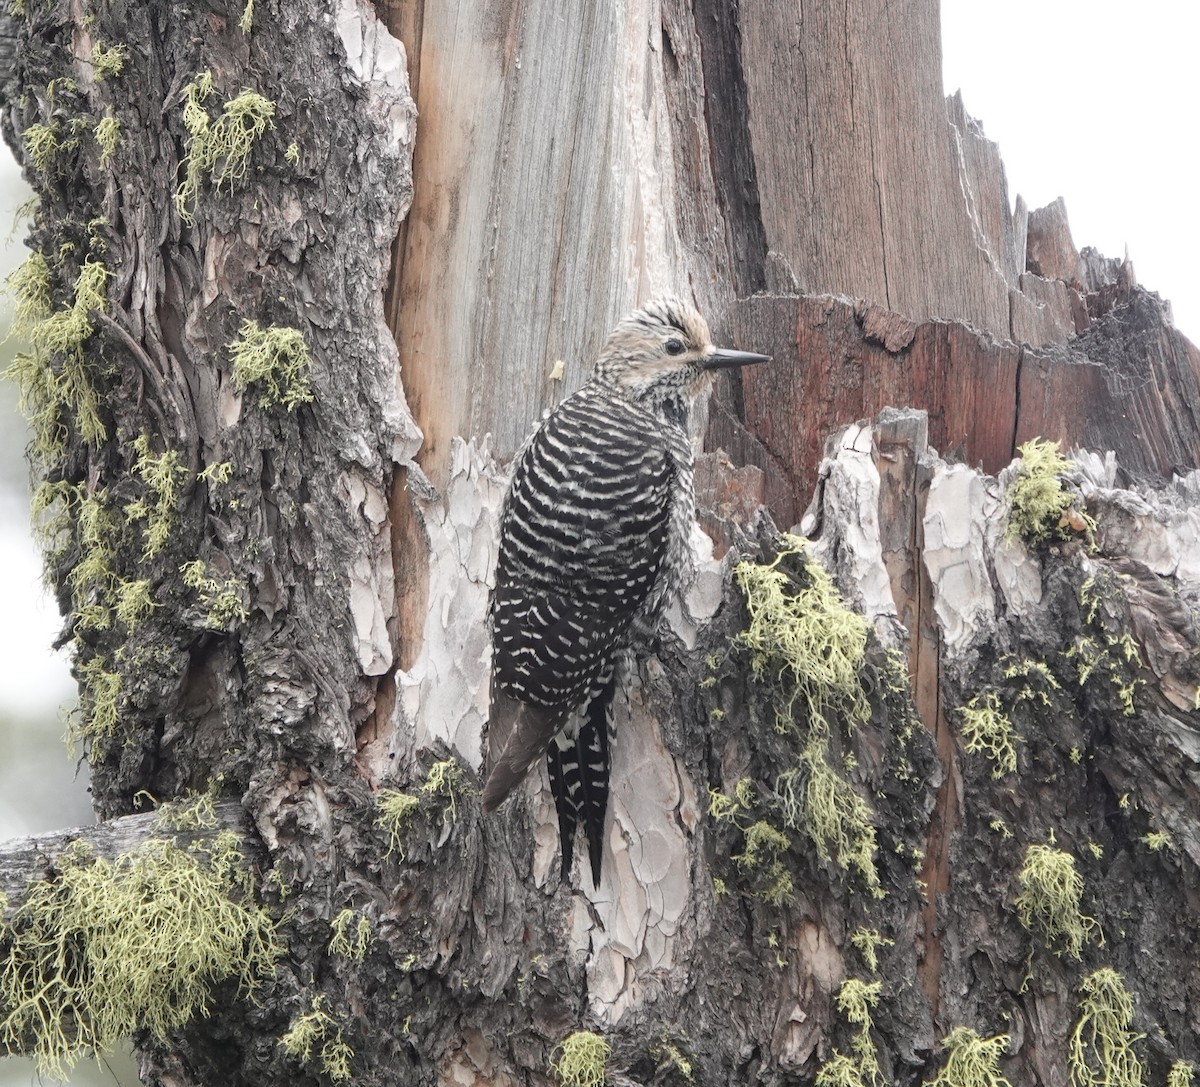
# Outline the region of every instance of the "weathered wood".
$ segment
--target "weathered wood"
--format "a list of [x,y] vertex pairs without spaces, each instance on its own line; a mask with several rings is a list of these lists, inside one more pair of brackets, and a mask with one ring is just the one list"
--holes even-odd
[[796,519],[797,497],[807,495],[815,480],[815,467],[830,426],[871,416],[888,406],[908,405],[929,411],[930,443],[990,472],[998,472],[1015,454],[1017,445],[1037,435],[1075,445],[1113,450],[1123,465],[1140,476],[1161,477],[1200,466],[1200,419],[1190,406],[1200,402],[1200,352],[1171,326],[1160,302],[1142,289],[1127,285],[1120,295],[1094,290],[1083,299],[1095,309],[1086,332],[1068,345],[1036,348],[998,342],[961,325],[938,321],[918,323],[868,305],[830,297],[757,297],[737,302],[717,328],[734,343],[759,334],[777,355],[773,365],[742,375],[736,398],[726,395],[727,408],[710,415],[709,443],[725,447],[767,472],[766,502],[783,524]]
[[[437,5],[393,2],[382,6],[390,27],[411,45],[423,137],[416,150],[414,205],[401,236],[388,306],[402,354],[405,391],[425,438],[418,460],[437,487],[446,481],[453,437],[490,438],[502,461],[512,455],[542,411],[585,381],[596,345],[617,317],[639,299],[684,287],[714,316],[731,301],[762,289],[847,295],[919,320],[933,316],[965,322],[993,336],[1035,343],[1060,342],[1075,330],[1068,296],[1049,282],[1025,280],[1026,212],[1011,214],[1000,155],[956,99],[942,100],[937,65],[910,62],[939,52],[936,0],[886,15],[856,3],[810,3],[803,12],[764,0],[738,5],[637,0],[574,9],[455,0]],[[551,378],[557,359],[566,362],[562,381]],[[559,94],[563,86],[586,87],[586,94]]]
[[1085,270],[1072,238],[1064,199],[1060,196],[1052,203],[1031,212],[1029,216],[1027,257],[1028,271],[1046,279],[1060,280],[1068,284],[1081,285],[1085,277]]
[[1030,349],[1023,354],[1018,395],[1020,409],[1014,438],[1019,443],[1039,435],[1076,445],[1114,451],[1123,467],[1139,476],[1167,478],[1200,466],[1200,350],[1172,327],[1163,302],[1140,288],[1125,287],[1123,302],[1105,299],[1089,318],[1089,328],[1067,347]]
[[245,812],[236,801],[223,801],[213,805],[214,824],[182,830],[167,823],[155,812],[120,817],[98,825],[42,833],[31,837],[0,842],[0,890],[10,915],[20,904],[29,881],[52,878],[59,858],[70,852],[80,843],[86,846],[89,856],[110,861],[154,837],[172,838],[185,847],[193,842],[209,840],[225,830],[234,830],[245,836],[253,834]]
[[[615,5],[492,5],[464,2],[415,5],[391,14],[419,45],[419,100],[422,134],[415,157],[416,189],[393,298],[406,392],[425,438],[419,460],[425,472],[439,487],[447,480],[452,438],[489,434],[503,457],[511,456],[543,409],[585,381],[596,345],[637,292],[640,276],[659,292],[675,284],[676,267],[666,256],[672,233],[662,214],[671,201],[660,67],[645,63],[648,42],[657,47],[658,28]],[[550,376],[557,359],[567,361],[564,379]],[[563,94],[563,87],[585,87],[587,94]]]
[[913,318],[941,317],[959,320],[1006,339],[1010,334],[1010,292],[1020,292],[1022,237],[1014,236],[999,156],[980,155],[981,143],[958,103],[952,102],[950,119],[940,90],[939,65],[912,64],[911,57],[940,55],[937,3],[924,0],[906,7],[902,18],[881,17],[876,9],[841,3],[806,5],[803,10],[763,2],[741,5],[739,16],[748,89],[748,109],[768,248],[782,257],[801,290],[863,298]]
[[[842,424],[873,415],[887,406],[908,405],[929,410],[930,442],[995,472],[1011,459],[1021,348],[1011,344],[996,343],[960,325],[943,322],[916,323],[877,308],[830,297],[793,298],[762,296],[737,303],[723,323],[730,339],[746,338],[754,329],[765,333],[777,359],[769,368],[743,377],[744,426],[772,460],[756,457],[752,443],[737,449],[765,470],[783,471],[787,490],[800,497],[809,493],[829,425]],[[790,512],[771,506],[785,523]]]

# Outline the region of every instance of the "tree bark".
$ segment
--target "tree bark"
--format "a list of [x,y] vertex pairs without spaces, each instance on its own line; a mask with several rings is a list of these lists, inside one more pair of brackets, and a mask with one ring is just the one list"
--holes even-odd
[[[43,424],[34,467],[58,501],[47,549],[84,698],[79,724],[101,817],[136,839],[148,798],[225,797],[285,949],[253,1002],[216,976],[211,1012],[166,1035],[136,1038],[145,1083],[569,1083],[560,1047],[577,1030],[604,1035],[611,1084],[842,1082],[919,1084],[942,1066],[954,1028],[1009,1035],[1000,1065],[1015,1083],[1066,1084],[1092,978],[1111,967],[1136,999],[1127,1040],[1151,1083],[1197,1053],[1197,830],[1200,357],[1125,265],[1074,248],[1062,207],[1011,212],[999,155],[957,99],[941,100],[936,4],[883,13],[862,0],[804,5],[671,0],[586,5],[392,2],[174,6],[158,1],[95,11],[26,0],[24,14],[0,16],[0,38],[16,59],[2,92],[6,136],[23,151],[40,199],[30,246],[45,257],[51,297],[25,375]],[[474,795],[487,715],[487,600],[506,463],[539,414],[582,383],[605,331],[632,303],[668,289],[694,296],[723,342],[775,355],[773,367],[720,387],[705,424],[709,444],[735,456],[700,458],[694,581],[620,699],[602,882],[557,881],[557,828],[543,777],[486,820]],[[1016,446],[1037,435],[1117,455],[1081,454],[1065,477],[1070,510],[1048,544],[1004,539]],[[826,601],[818,651],[796,672],[750,647],[745,560],[783,573],[781,598]],[[1079,877],[1079,944],[1022,911],[1033,847],[1046,847]],[[202,163],[194,198],[174,201],[179,183],[246,89],[274,105],[240,172],[230,143]],[[823,568],[866,626],[852,685],[808,687],[854,622],[821,587]],[[15,845],[4,870],[12,925],[22,897],[16,878],[57,879],[65,843]],[[45,330],[78,305],[89,260],[111,273],[78,354]],[[1011,769],[972,749],[968,710],[994,706],[1015,734]],[[271,336],[297,330],[306,350],[251,371],[252,321]],[[308,1052],[283,1043],[320,1012],[330,1020]],[[365,923],[361,953],[335,941],[345,910]],[[108,114],[121,125],[110,156],[92,134]],[[152,609],[121,608],[144,580]],[[808,551],[775,531],[798,522]],[[103,430],[84,426],[89,394]]]

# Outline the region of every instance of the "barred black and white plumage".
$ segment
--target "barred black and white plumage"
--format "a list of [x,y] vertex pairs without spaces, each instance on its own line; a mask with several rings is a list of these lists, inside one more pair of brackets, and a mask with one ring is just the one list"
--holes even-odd
[[550,414],[518,456],[501,519],[499,552],[491,610],[493,658],[488,770],[481,806],[493,811],[546,753],[562,837],[564,878],[570,867],[576,825],[585,824],[595,883],[599,880],[601,839],[607,805],[609,722],[618,659],[628,646],[633,624],[653,630],[686,568],[687,541],[693,519],[692,446],[685,427],[690,401],[709,387],[712,370],[767,360],[765,356],[713,348],[704,319],[688,303],[665,297],[625,317],[608,338],[591,379]]
[[609,763],[609,739],[616,676],[568,716],[567,723],[555,734],[547,748],[547,766],[559,824],[561,849],[561,877],[564,882],[569,878],[573,857],[576,827],[583,826],[588,847],[593,886],[599,886],[602,854],[602,840],[608,795]]

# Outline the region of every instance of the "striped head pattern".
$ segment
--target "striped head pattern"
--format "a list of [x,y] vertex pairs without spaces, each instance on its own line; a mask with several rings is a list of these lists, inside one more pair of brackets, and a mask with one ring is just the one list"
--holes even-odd
[[714,370],[767,361],[767,356],[718,348],[713,345],[707,323],[691,304],[676,297],[667,296],[652,301],[624,317],[610,334],[601,352],[594,374],[595,379],[612,387],[630,399],[653,406],[682,396],[692,398],[704,391],[710,383]]

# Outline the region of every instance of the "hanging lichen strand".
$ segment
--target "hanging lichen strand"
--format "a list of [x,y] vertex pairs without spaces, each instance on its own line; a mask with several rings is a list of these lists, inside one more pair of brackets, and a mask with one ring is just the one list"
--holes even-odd
[[[781,768],[768,796],[784,829],[805,831],[821,857],[856,872],[873,894],[882,894],[875,862],[876,836],[871,808],[833,764],[834,750],[843,751],[850,733],[869,719],[870,706],[862,680],[869,628],[866,620],[847,607],[828,573],[809,558],[804,540],[784,535],[775,558],[767,564],[739,562],[733,578],[745,595],[749,623],[737,640],[749,650],[753,676],[772,691],[776,731],[794,742],[792,762]],[[747,837],[748,847],[768,839],[761,819],[758,833]],[[772,898],[783,898],[776,873]]]
[[181,218],[188,224],[194,224],[193,207],[203,180],[208,177],[216,191],[225,186],[230,190],[247,175],[249,154],[254,144],[273,123],[275,104],[257,92],[246,89],[224,103],[220,114],[214,121],[207,111],[207,101],[215,89],[212,74],[207,70],[198,74],[183,90],[184,103],[183,120],[188,134],[185,176],[175,195],[175,203]]
[[1074,463],[1060,455],[1059,444],[1035,437],[1019,448],[1021,463],[1006,493],[1009,512],[1005,538],[1010,541],[1021,538],[1031,545],[1038,545],[1070,539],[1074,535],[1081,535],[1090,542],[1093,538],[1097,523],[1082,509],[1082,501],[1077,493],[1064,487],[1062,478],[1074,468]]
[[209,1012],[215,985],[228,978],[235,979],[241,992],[250,996],[271,973],[282,950],[272,918],[253,901],[253,886],[235,834],[226,830],[205,843],[183,849],[169,838],[154,838],[112,861],[96,858],[82,845],[58,860],[56,879],[32,881],[7,924],[0,923],[0,1047],[16,1053],[30,1047],[40,1074],[64,1081],[80,1057],[107,1053],[123,1039],[143,1029],[160,1042],[193,1017]]

